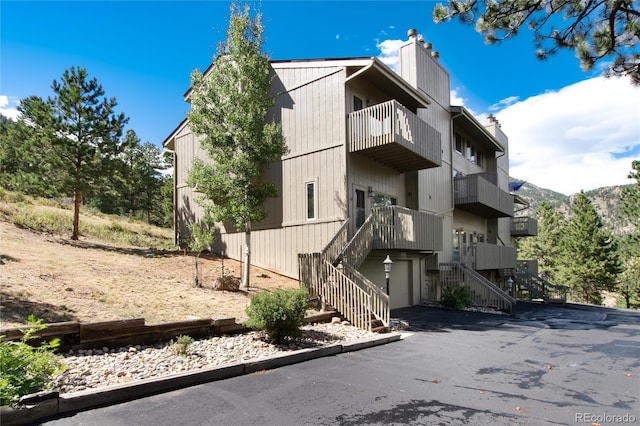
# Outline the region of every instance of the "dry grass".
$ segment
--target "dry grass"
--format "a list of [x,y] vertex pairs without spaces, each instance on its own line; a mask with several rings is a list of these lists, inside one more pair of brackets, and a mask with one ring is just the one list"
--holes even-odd
[[[251,269],[251,287],[248,291],[234,292],[217,291],[212,288],[213,282],[220,273],[222,262],[219,258],[204,256],[200,258],[203,288],[193,288],[193,257],[180,251],[144,249],[84,238],[77,242],[63,237],[38,233],[17,227],[0,216],[0,327],[6,328],[25,323],[30,313],[49,322],[74,321],[89,322],[144,317],[149,324],[180,320],[193,317],[216,318],[234,317],[240,321],[246,318],[244,310],[253,294],[280,288],[298,288],[298,281],[256,268]],[[241,263],[226,259],[224,263],[226,274],[240,275]],[[161,234],[170,239],[173,231],[154,228],[144,230]],[[104,221],[82,217],[81,222],[88,220]]]

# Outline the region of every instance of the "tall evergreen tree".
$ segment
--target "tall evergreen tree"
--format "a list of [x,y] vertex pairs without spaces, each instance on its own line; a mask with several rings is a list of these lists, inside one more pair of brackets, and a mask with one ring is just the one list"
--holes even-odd
[[640,307],[640,160],[636,160],[632,162],[632,170],[627,177],[637,181],[633,184],[622,189],[621,200],[621,210],[626,219],[631,223],[634,229],[626,234],[622,240],[622,255],[624,259],[624,271],[621,277],[618,292],[622,294],[625,300],[625,308]]
[[49,105],[40,98],[32,96],[21,100],[18,106],[19,118],[16,122],[7,119],[0,130],[0,185],[8,189],[35,196],[54,197],[61,195],[61,190],[64,173],[54,152],[52,143],[53,139],[50,133],[34,125],[35,120],[39,117],[52,117],[52,111]]
[[538,220],[538,235],[534,237],[528,237],[519,239],[518,255],[521,260],[533,259],[538,261],[539,269],[539,273],[552,282],[556,279],[559,268],[559,261],[562,249],[562,243],[566,222],[560,212],[553,208],[552,204],[548,201],[542,201],[536,210],[536,216]]
[[60,82],[54,80],[51,86],[55,95],[46,101],[51,112],[44,111],[34,117],[34,125],[48,134],[52,140],[55,153],[66,176],[64,187],[65,192],[74,194],[74,209],[72,239],[79,240],[79,214],[83,196],[91,194],[94,183],[113,175],[114,160],[123,148],[120,139],[124,126],[128,120],[123,113],[116,115],[114,109],[117,104],[115,98],[106,99],[104,90],[95,78],[89,79],[86,69],[72,67],[64,71]]
[[618,276],[622,270],[618,242],[613,236],[610,231],[604,228],[600,217],[591,202],[582,190],[576,197],[572,204],[572,216],[566,229],[561,259],[562,265],[559,275],[562,282],[570,287],[573,294],[580,297],[585,303],[602,304],[601,291],[606,290],[613,291],[616,287]]
[[280,159],[287,151],[280,125],[266,114],[275,101],[268,95],[271,79],[269,58],[262,52],[262,40],[263,28],[260,15],[251,18],[248,5],[241,12],[232,4],[226,42],[219,45],[217,54],[209,71],[204,75],[196,70],[191,74],[192,85],[190,94],[191,110],[187,115],[191,129],[198,135],[202,135],[201,146],[209,155],[211,162],[195,160],[188,178],[188,184],[203,194],[201,199],[207,215],[219,222],[232,221],[238,230],[245,228],[245,253],[242,287],[249,287],[249,269],[251,257],[251,224],[265,219],[267,215],[263,205],[266,199],[277,195],[277,188],[272,184],[264,181],[262,177],[268,166]]

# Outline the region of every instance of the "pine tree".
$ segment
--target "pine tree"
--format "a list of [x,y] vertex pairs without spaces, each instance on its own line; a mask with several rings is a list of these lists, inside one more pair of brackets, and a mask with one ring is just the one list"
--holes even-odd
[[621,200],[621,210],[626,219],[631,223],[634,228],[631,232],[627,233],[622,240],[622,255],[624,259],[624,271],[621,276],[618,292],[622,294],[625,299],[625,308],[640,307],[640,161],[636,160],[632,162],[632,171],[629,173],[628,178],[637,180],[635,183],[622,189]]
[[549,281],[553,281],[557,275],[559,268],[558,263],[562,249],[561,242],[564,236],[564,230],[566,223],[560,212],[553,208],[552,204],[548,201],[542,201],[536,210],[536,216],[538,220],[538,235],[534,237],[528,237],[519,239],[518,255],[521,260],[533,259],[538,261],[539,269],[539,273],[545,276]]
[[48,197],[56,197],[62,194],[62,184],[65,172],[61,169],[59,160],[53,151],[52,138],[50,133],[34,125],[35,120],[41,116],[53,116],[49,105],[40,98],[32,96],[21,100],[18,106],[20,116],[17,121],[5,120],[0,131],[0,185],[8,189],[35,196]]
[[79,212],[83,197],[90,195],[98,183],[113,175],[116,156],[121,152],[122,146],[120,139],[123,128],[128,120],[123,113],[116,115],[113,110],[117,104],[115,98],[108,99],[104,97],[104,90],[95,78],[89,80],[86,69],[73,67],[64,71],[60,82],[54,80],[51,86],[55,95],[46,102],[47,108],[36,111],[33,117],[33,125],[41,132],[51,139],[54,153],[64,174],[63,191],[73,195],[74,199],[73,229],[71,238],[75,240],[79,239]]
[[605,1],[581,0],[542,1],[537,0],[448,0],[446,5],[438,3],[433,11],[434,22],[441,23],[456,17],[463,23],[475,25],[476,30],[483,35],[487,43],[496,43],[519,34],[519,30],[524,27],[533,33],[536,56],[540,59],[545,59],[563,49],[573,49],[583,70],[588,71],[594,68],[597,62],[601,63],[606,75],[628,75],[633,83],[640,84],[640,15],[639,2],[632,0]]
[[574,295],[580,297],[585,303],[602,304],[601,291],[606,290],[613,291],[617,285],[618,276],[622,270],[618,242],[613,236],[610,231],[604,228],[600,217],[591,202],[582,190],[576,197],[572,204],[572,217],[567,226],[562,246],[561,265],[559,276],[563,284],[568,285]]
[[267,168],[285,154],[287,150],[280,126],[266,115],[275,101],[268,95],[271,79],[269,58],[262,52],[262,38],[263,28],[260,14],[251,19],[248,5],[240,12],[232,5],[226,42],[219,45],[217,54],[208,72],[204,75],[197,70],[192,73],[192,85],[190,93],[191,111],[186,115],[193,133],[202,136],[201,145],[212,161],[195,160],[187,180],[188,184],[203,194],[200,200],[208,214],[217,222],[233,222],[237,230],[245,229],[245,253],[242,287],[249,287],[249,270],[251,255],[251,224],[266,219],[265,199],[277,196],[277,188],[272,184],[264,181],[262,177]]

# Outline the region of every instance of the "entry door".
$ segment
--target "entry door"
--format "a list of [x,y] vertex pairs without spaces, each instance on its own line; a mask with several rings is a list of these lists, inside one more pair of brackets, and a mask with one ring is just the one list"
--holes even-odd
[[366,204],[365,190],[356,188],[354,198],[354,206],[355,228],[357,230],[363,225],[366,218]]

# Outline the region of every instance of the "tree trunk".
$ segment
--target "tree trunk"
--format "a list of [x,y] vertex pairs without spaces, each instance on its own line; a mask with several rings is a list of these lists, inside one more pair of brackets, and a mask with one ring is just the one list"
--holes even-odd
[[194,256],[194,267],[193,282],[193,286],[196,288],[200,287],[200,285],[198,273],[198,261],[199,253]]
[[81,200],[81,194],[79,190],[74,190],[74,204],[73,227],[71,240],[79,240],[79,215]]
[[251,223],[246,221],[245,228],[245,255],[243,269],[243,273],[242,288],[249,288],[249,275],[250,271],[251,251]]

